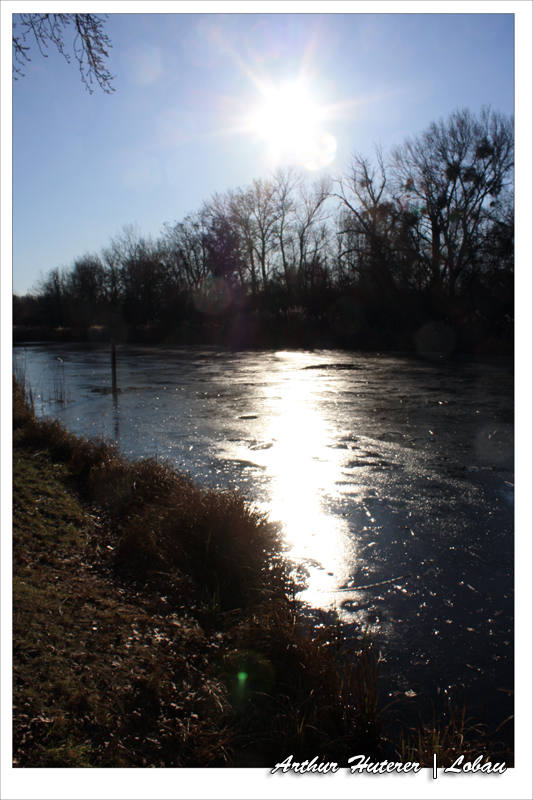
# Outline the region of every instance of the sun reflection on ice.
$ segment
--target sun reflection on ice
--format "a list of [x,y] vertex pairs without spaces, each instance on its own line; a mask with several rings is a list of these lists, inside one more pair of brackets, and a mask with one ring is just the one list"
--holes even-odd
[[337,451],[331,447],[332,435],[314,397],[317,393],[316,374],[300,369],[309,362],[309,354],[280,353],[282,363],[281,382],[275,386],[276,396],[270,400],[269,424],[263,431],[264,439],[273,446],[261,452],[261,461],[273,479],[270,499],[266,506],[272,520],[281,522],[289,548],[288,557],[295,562],[303,564],[309,574],[305,601],[323,607],[331,605],[327,595],[345,582],[349,575],[348,544],[353,549],[353,541],[349,540],[346,521],[328,509],[325,496],[333,500],[336,494],[335,483],[339,478],[341,467]]

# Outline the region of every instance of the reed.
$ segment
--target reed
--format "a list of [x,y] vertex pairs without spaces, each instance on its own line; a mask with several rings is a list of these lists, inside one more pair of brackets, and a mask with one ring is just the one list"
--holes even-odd
[[28,378],[26,363],[24,358],[16,357],[13,363],[13,392],[16,393],[16,402],[14,401],[14,409],[26,419],[29,411],[32,415],[35,409],[34,396],[30,382]]
[[499,731],[507,723],[511,721],[511,717],[501,723],[496,730],[490,732],[482,720],[467,716],[466,704],[458,705],[453,696],[448,702],[445,711],[437,715],[434,709],[431,721],[424,720],[419,711],[417,723],[399,728],[399,740],[394,747],[394,755],[404,762],[416,760],[424,767],[433,767],[433,755],[437,755],[437,767],[450,767],[461,754],[465,761],[474,761],[478,756],[482,756],[483,760],[504,761],[508,767],[514,766],[514,756],[507,744],[498,738]]
[[64,373],[61,376],[55,375],[53,381],[53,391],[51,397],[51,401],[59,405],[64,405],[74,401],[71,392],[66,387]]
[[[184,575],[193,580],[207,605],[221,611],[247,606],[266,594],[286,592],[286,578],[282,565],[280,532],[236,490],[223,491],[197,486],[188,475],[181,474],[170,465],[151,459],[132,462],[120,455],[116,447],[102,440],[90,440],[72,435],[56,420],[36,419],[27,408],[25,441],[48,448],[54,458],[66,462],[77,477],[85,497],[105,509],[117,531],[119,538],[115,556],[115,568],[135,581],[152,584],[161,581],[163,574],[179,584]],[[19,396],[18,408],[24,396],[24,389],[15,378],[14,387]]]
[[[320,759],[342,762],[355,752],[370,754],[379,753],[383,730],[378,699],[379,653],[376,640],[367,633],[356,642],[346,639],[343,629],[326,622],[318,629],[305,629],[295,604],[268,603],[240,625],[235,637],[235,648],[225,654],[216,674],[229,687],[229,695],[238,723],[236,740],[238,765],[253,766],[280,761],[280,753],[292,754],[296,760],[318,755]],[[263,760],[258,762],[258,750]]]
[[[279,530],[236,491],[219,491],[195,485],[190,477],[154,459],[131,462],[106,441],[82,439],[66,431],[58,421],[35,418],[29,387],[20,374],[13,379],[13,417],[17,467],[14,485],[14,508],[23,521],[15,524],[14,629],[21,641],[15,643],[14,668],[17,675],[15,729],[20,766],[272,766],[290,754],[297,760],[315,757],[340,763],[356,753],[413,761],[430,766],[435,751],[440,766],[449,766],[459,754],[491,754],[499,749],[497,740],[451,705],[448,717],[401,728],[392,741],[379,698],[380,643],[368,629],[350,640],[336,613],[314,628],[305,625],[289,578]],[[37,667],[44,676],[36,685],[33,671]],[[84,546],[81,530],[89,532]]]

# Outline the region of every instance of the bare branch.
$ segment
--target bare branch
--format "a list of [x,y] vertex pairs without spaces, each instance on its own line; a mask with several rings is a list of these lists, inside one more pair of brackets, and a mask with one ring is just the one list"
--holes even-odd
[[[88,14],[20,14],[18,22],[13,23],[13,74],[15,80],[25,75],[22,67],[31,60],[29,55],[30,45],[25,42],[34,39],[41,55],[48,58],[47,50],[50,43],[54,44],[61,55],[66,59],[67,63],[71,63],[71,56],[65,49],[64,34],[72,23],[75,29],[73,48],[74,56],[78,63],[82,81],[91,94],[95,80],[105,93],[111,93],[115,90],[111,84],[113,77],[107,68],[104,61],[109,55],[109,50],[112,46],[108,37],[103,32],[104,19],[100,16]],[[15,36],[15,30],[19,25],[22,32]]]

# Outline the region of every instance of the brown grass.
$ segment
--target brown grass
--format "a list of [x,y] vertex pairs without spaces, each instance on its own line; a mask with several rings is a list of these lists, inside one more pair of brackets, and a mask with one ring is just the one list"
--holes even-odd
[[366,631],[348,641],[338,617],[314,630],[305,628],[287,574],[278,530],[237,492],[203,489],[168,465],[151,460],[127,461],[108,443],[77,438],[55,421],[35,418],[28,386],[13,380],[14,465],[14,752],[18,766],[271,766],[293,753],[296,760],[313,757],[340,762],[357,753],[432,764],[432,752],[438,752],[439,766],[449,766],[459,753],[494,753],[494,741],[453,707],[448,717],[403,730],[390,742],[379,701],[379,646]]

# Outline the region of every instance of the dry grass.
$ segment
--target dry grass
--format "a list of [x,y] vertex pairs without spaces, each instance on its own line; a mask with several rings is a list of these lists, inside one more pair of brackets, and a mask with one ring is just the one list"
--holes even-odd
[[132,462],[119,455],[116,449],[106,442],[83,439],[67,432],[56,420],[36,420],[28,406],[20,403],[25,388],[15,383],[17,397],[15,427],[24,427],[24,440],[27,446],[46,447],[54,460],[66,463],[77,479],[86,500],[96,503],[105,510],[119,535],[115,556],[115,568],[133,580],[144,583],[181,581],[184,574],[193,580],[206,605],[214,611],[243,608],[263,597],[266,591],[280,595],[286,591],[281,555],[281,544],[277,529],[236,491],[213,490],[195,485],[189,476],[178,473],[170,466],[151,459]]
[[189,477],[153,460],[130,462],[106,442],[85,440],[68,433],[57,421],[35,419],[30,389],[20,378],[13,383],[14,470],[14,753],[19,766],[272,766],[292,753],[297,760],[316,756],[341,763],[356,753],[413,761],[429,766],[436,751],[439,766],[449,766],[459,754],[493,754],[496,740],[466,719],[466,712],[451,708],[448,716],[411,728],[404,726],[392,742],[385,728],[378,695],[379,645],[367,632],[347,641],[339,618],[308,631],[300,618],[284,562],[278,530],[236,491],[216,491],[196,486]]
[[323,628],[320,633],[304,632],[287,578],[277,529],[235,491],[218,492],[196,486],[189,477],[152,460],[131,463],[105,442],[83,440],[70,434],[56,421],[37,420],[24,398],[24,387],[14,382],[15,505],[15,754],[19,766],[269,766],[290,752],[320,751],[339,758],[376,727],[377,700],[367,691],[378,676],[371,666],[368,643],[358,643],[360,658],[343,642],[339,624]]
[[293,608],[276,604],[258,610],[256,615],[242,623],[236,634],[235,648],[225,654],[216,674],[226,682],[230,689],[230,699],[237,715],[243,746],[239,755],[243,765],[254,765],[258,746],[268,764],[279,760],[280,753],[291,754],[298,760],[318,755],[320,759],[341,762],[355,752],[373,754],[379,751],[383,731],[380,719],[377,685],[379,661],[376,643],[365,634],[356,642],[345,640],[341,625],[324,624],[319,631],[305,631]]
[[467,717],[466,705],[458,706],[452,698],[445,711],[438,716],[434,712],[431,721],[425,721],[420,716],[417,724],[400,728],[399,741],[393,745],[394,755],[403,762],[416,760],[424,767],[433,767],[433,754],[437,755],[437,767],[450,767],[461,754],[466,761],[473,761],[479,756],[483,756],[483,763],[488,760],[501,762],[505,761],[508,767],[514,766],[514,755],[507,744],[497,737],[501,728],[513,718],[505,719],[496,730],[489,732],[483,721]]

